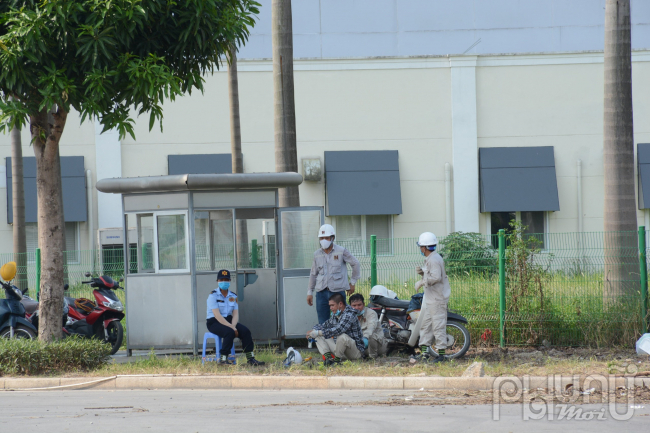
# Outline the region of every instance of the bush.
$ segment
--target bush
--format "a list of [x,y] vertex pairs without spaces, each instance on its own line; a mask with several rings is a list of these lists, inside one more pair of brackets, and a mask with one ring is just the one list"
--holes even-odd
[[37,340],[15,339],[0,339],[0,376],[7,375],[32,375],[58,373],[76,371],[86,371],[95,369],[107,363],[111,350],[110,346],[101,341],[73,337],[50,343],[45,343]]
[[439,244],[440,246],[439,253],[444,259],[446,271],[448,275],[470,275],[474,274],[489,275],[498,272],[498,257],[497,253],[482,234],[471,232],[467,233],[461,232],[453,232],[441,240]]

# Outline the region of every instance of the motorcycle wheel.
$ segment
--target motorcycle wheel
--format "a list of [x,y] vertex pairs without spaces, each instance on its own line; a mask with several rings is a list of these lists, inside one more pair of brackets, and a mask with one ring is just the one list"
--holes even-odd
[[[32,329],[20,325],[14,328],[14,338],[19,339],[17,338],[26,339],[35,339],[36,335]],[[8,327],[1,331],[0,332],[0,338],[4,338],[9,339],[11,334],[11,329]]]
[[111,345],[111,355],[113,355],[118,351],[121,346],[123,341],[124,331],[121,322],[117,321],[113,321],[109,323],[107,330],[108,336],[104,341],[106,343]]
[[[445,353],[447,359],[454,359],[461,358],[466,353],[470,346],[470,333],[461,322],[448,320],[446,330],[449,339],[450,335],[453,339],[452,344],[446,348]],[[437,356],[437,353],[433,346],[429,349]]]

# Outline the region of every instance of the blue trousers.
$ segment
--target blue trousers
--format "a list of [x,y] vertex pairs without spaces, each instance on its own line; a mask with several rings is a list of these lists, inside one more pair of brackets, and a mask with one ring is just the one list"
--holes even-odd
[[330,319],[329,299],[333,293],[341,293],[344,299],[344,303],[346,303],[346,295],[345,291],[339,292],[333,292],[328,289],[321,290],[323,291],[316,292],[316,307],[318,318],[319,325]]

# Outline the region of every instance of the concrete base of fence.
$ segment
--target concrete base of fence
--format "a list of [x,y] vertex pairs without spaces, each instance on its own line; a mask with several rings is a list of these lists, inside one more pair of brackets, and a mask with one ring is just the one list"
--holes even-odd
[[650,388],[650,378],[605,376],[599,375],[587,376],[511,377],[378,377],[343,376],[223,376],[125,375],[102,378],[91,377],[83,378],[0,378],[0,390],[10,391],[29,390],[29,391],[103,389],[139,390],[146,389],[316,389],[346,389],[350,390],[369,389],[416,390],[473,390],[510,392],[517,390],[533,390],[539,388],[561,392],[571,391],[571,385],[576,389],[588,390],[592,388],[597,391],[613,391],[620,387],[645,386]]

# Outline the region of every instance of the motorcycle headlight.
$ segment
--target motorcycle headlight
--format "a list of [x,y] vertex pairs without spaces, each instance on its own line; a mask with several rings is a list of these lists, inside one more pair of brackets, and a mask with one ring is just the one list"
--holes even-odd
[[113,309],[117,311],[123,311],[123,306],[120,301],[112,301],[108,300],[110,301],[103,301],[103,304],[105,307]]

